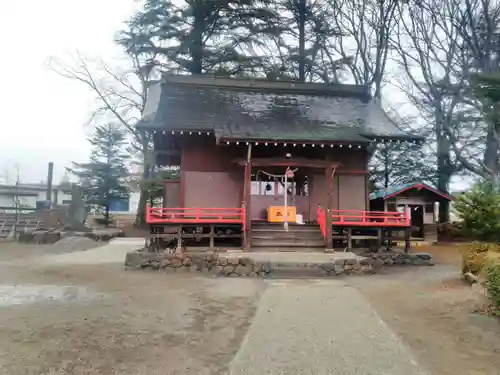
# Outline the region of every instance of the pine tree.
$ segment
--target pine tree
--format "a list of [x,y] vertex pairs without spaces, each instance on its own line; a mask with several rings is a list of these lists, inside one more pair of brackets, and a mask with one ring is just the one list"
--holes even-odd
[[108,125],[97,126],[89,141],[92,147],[89,163],[73,163],[73,167],[68,170],[78,177],[83,188],[86,202],[89,206],[94,207],[102,211],[104,214],[106,225],[110,224],[110,205],[113,200],[129,197],[129,190],[124,181],[128,174],[126,163],[128,156],[125,150],[127,143],[126,130],[113,124],[106,124]]
[[119,43],[130,53],[150,60],[151,64],[159,66],[161,71],[186,72],[193,74],[210,73],[228,76],[243,75],[246,70],[252,71],[261,66],[263,57],[255,53],[255,47],[263,44],[261,36],[267,33],[276,33],[275,29],[274,15],[265,5],[269,0],[254,1],[250,0],[187,0],[175,2],[171,0],[147,0],[141,10],[134,15],[128,24],[128,30],[124,31],[119,39]]
[[462,222],[462,230],[468,235],[481,240],[493,240],[498,241],[500,238],[500,188],[490,181],[484,181],[477,184],[465,194],[460,195],[452,205],[458,217]]

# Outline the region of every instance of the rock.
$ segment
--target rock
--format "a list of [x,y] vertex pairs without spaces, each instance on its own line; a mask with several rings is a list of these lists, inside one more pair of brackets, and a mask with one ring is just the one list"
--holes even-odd
[[232,257],[227,259],[228,263],[228,264],[236,266],[238,265],[240,260],[239,258]]
[[328,273],[333,272],[335,269],[335,265],[332,263],[325,263],[321,265],[320,264],[320,269],[321,269]]
[[430,254],[426,253],[415,253],[412,255],[414,255],[419,258],[425,260],[431,260],[432,258],[432,256]]
[[358,262],[359,261],[355,258],[350,258],[345,260],[345,265],[356,265]]
[[272,270],[271,264],[270,262],[266,262],[262,264],[262,271],[266,273],[266,274],[271,272]]
[[244,276],[250,276],[252,274],[253,268],[251,265],[244,265],[246,266],[242,266],[241,271],[241,275]]
[[160,261],[160,268],[170,267],[168,266],[170,266],[170,260],[165,258]]
[[125,265],[125,267],[132,269],[139,268],[141,267],[143,261],[142,256],[141,254],[135,251],[126,254]]
[[228,263],[228,262],[227,258],[219,258],[218,263],[218,265],[222,266],[226,266]]
[[183,265],[181,260],[177,259],[172,259],[170,263],[170,267],[175,268],[183,267],[181,266]]
[[393,265],[394,263],[394,262],[391,258],[387,258],[384,263],[387,265]]
[[360,265],[372,265],[375,261],[374,259],[368,258],[364,258],[359,261]]
[[198,268],[195,264],[191,264],[189,267],[189,271],[195,273],[193,272],[198,272]]

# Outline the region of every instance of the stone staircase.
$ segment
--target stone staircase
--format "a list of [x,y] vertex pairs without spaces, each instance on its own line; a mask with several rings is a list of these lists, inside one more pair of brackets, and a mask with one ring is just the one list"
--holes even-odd
[[251,230],[251,248],[268,248],[282,249],[292,251],[295,249],[324,249],[325,242],[319,226],[315,224],[306,224],[302,225],[296,224],[289,224],[289,230],[285,231],[282,224],[260,222],[258,223],[252,223]]

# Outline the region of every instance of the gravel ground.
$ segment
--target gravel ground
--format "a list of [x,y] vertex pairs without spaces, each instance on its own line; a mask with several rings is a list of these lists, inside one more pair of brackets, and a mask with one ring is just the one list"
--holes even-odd
[[63,374],[86,375],[153,375],[157,374],[186,375],[223,374],[227,369],[227,365],[236,352],[252,318],[260,295],[265,285],[264,281],[239,279],[229,280],[146,272],[124,272],[122,264],[79,264],[59,263],[51,267],[35,261],[41,250],[35,246],[31,248],[16,245],[7,247],[1,245],[0,252],[3,263],[0,267],[0,338],[0,375],[59,375]]
[[[322,374],[333,366],[332,374],[343,366],[344,374],[378,375],[399,368],[399,373],[409,374],[416,371],[410,351],[415,354],[416,362],[433,375],[500,375],[500,325],[499,320],[474,313],[475,308],[485,303],[484,296],[462,283],[458,276],[458,261],[454,249],[437,248],[424,251],[436,251],[437,267],[394,268],[380,275],[316,281],[305,280],[215,279],[183,274],[165,274],[157,272],[124,272],[122,253],[126,251],[122,243],[70,254],[53,254],[50,245],[25,245],[0,243],[0,375],[59,375],[64,374],[87,375],[156,375],[221,375],[229,373],[231,364],[234,375],[244,373],[247,359],[260,358],[265,362],[250,366],[247,373],[267,374],[269,369],[277,369],[304,361],[301,374]],[[400,346],[378,317],[405,343]],[[279,348],[275,343],[285,341]]]
[[433,253],[437,263],[435,267],[397,268],[386,270],[385,274],[350,279],[350,284],[355,286],[369,301],[381,317],[411,348],[419,361],[435,375],[500,375],[500,319],[482,315],[474,312],[488,303],[481,288],[472,288],[460,279],[460,258],[455,245],[436,246],[423,250]]

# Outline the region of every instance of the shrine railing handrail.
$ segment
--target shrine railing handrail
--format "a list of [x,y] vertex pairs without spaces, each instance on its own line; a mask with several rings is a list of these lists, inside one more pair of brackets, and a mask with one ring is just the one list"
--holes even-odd
[[244,207],[229,207],[225,208],[203,207],[192,207],[172,208],[152,207],[147,203],[145,213],[146,219],[146,223],[150,224],[173,223],[183,224],[210,223],[242,224],[244,230],[245,224],[246,211]]
[[[352,210],[331,210],[332,225],[347,225],[366,227],[375,227],[379,226],[396,227],[409,227],[411,221],[409,215],[404,212],[374,211]],[[326,236],[326,214],[324,209],[318,206],[317,213],[317,221],[324,236]]]

